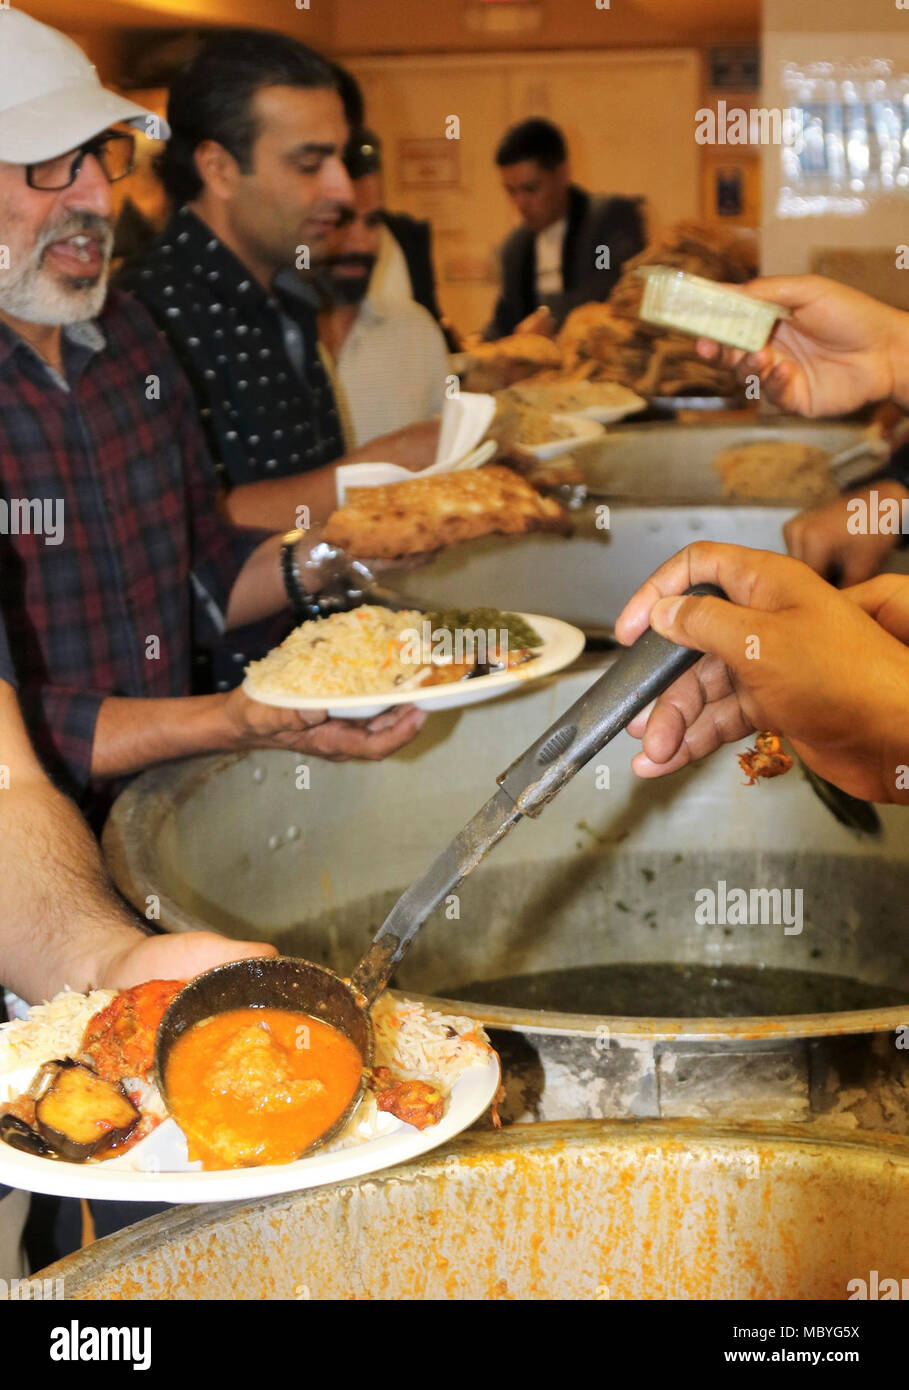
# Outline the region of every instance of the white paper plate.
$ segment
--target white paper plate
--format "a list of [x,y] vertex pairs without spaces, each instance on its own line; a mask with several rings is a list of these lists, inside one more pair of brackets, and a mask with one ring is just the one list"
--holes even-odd
[[521,445],[521,452],[531,456],[540,461],[548,461],[602,436],[603,430],[602,423],[590,416],[588,412],[565,414],[553,414],[551,418],[555,421],[573,426],[572,435],[535,446]]
[[[495,1096],[500,1076],[498,1058],[493,1054],[484,1065],[470,1067],[456,1082],[441,1122],[421,1131],[388,1114],[381,1115],[383,1131],[359,1144],[338,1150],[328,1149],[290,1164],[214,1171],[206,1171],[188,1159],[184,1135],[170,1118],[125,1154],[102,1162],[81,1164],[27,1155],[0,1141],[0,1183],[23,1190],[67,1197],[177,1203],[247,1200],[356,1178],[414,1158],[455,1137],[483,1113]],[[0,1076],[0,1100],[26,1090],[36,1070],[33,1066]]]
[[302,710],[326,710],[331,717],[350,719],[372,718],[393,705],[412,704],[431,710],[455,708],[492,699],[510,692],[525,682],[536,680],[560,670],[576,659],[584,649],[585,635],[577,628],[558,619],[534,614],[517,614],[536,630],[544,641],[535,659],[511,670],[426,688],[397,688],[385,694],[373,696],[360,695],[308,697],[295,694],[266,696],[251,690],[248,677],[242,688],[251,698],[272,706]]
[[437,451],[433,464],[421,470],[411,471],[393,463],[374,462],[340,465],[336,471],[336,493],[338,506],[344,506],[349,489],[393,484],[458,471],[465,466],[479,467],[495,454],[495,447],[491,442],[488,451],[478,455],[478,451],[495,414],[496,398],[487,394],[460,392],[456,396],[446,398],[442,411]]
[[630,415],[638,413],[647,408],[648,402],[640,397],[638,403],[611,407],[603,405],[586,407],[576,412],[583,417],[597,422],[604,426],[616,423]]

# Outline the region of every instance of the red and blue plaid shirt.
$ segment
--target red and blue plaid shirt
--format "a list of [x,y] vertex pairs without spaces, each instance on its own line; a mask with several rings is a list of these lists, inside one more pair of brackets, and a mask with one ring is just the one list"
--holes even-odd
[[[53,778],[85,804],[99,790],[90,784],[91,753],[98,709],[105,697],[176,697],[190,694],[192,642],[214,645],[236,575],[266,533],[231,527],[219,512],[219,488],[201,431],[189,385],[146,310],[128,296],[113,291],[99,319],[64,330],[64,381],[9,327],[0,323],[0,606],[19,683],[20,701],[35,745]],[[36,533],[37,502],[49,521],[62,519],[62,538]],[[29,526],[22,525],[23,509],[8,504],[25,500],[31,505]]]

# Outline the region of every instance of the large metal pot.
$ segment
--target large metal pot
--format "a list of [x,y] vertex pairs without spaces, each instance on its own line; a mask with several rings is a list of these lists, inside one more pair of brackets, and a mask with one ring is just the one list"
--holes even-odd
[[245,1204],[184,1207],[150,1218],[40,1272],[39,1279],[63,1279],[67,1299],[723,1299],[842,1299],[875,1295],[884,1279],[909,1279],[909,1140],[839,1140],[805,1130],[587,1121],[492,1133],[470,1133],[430,1156],[367,1179]]
[[[884,834],[880,842],[858,840],[832,819],[797,771],[772,783],[746,788],[732,749],[659,783],[639,783],[628,766],[635,744],[623,734],[568,786],[539,820],[522,823],[462,887],[456,903],[427,924],[398,973],[397,984],[409,992],[446,997],[497,1029],[509,1088],[505,1118],[546,1120],[589,1116],[714,1116],[792,1121],[824,1115],[845,1126],[909,1133],[909,1037],[894,1030],[909,1023],[909,937],[904,920],[909,868],[903,811],[882,807]],[[292,754],[261,753],[203,758],[149,771],[120,796],[105,830],[104,848],[117,884],[136,907],[176,931],[208,924],[232,934],[272,940],[283,950],[348,972],[395,899],[488,796],[498,773],[590,685],[595,669],[575,670],[488,706],[436,715],[413,745],[382,765],[311,763],[306,777]],[[618,1017],[589,1007],[570,1013],[472,1003],[468,982],[618,961],[757,966],[822,972],[904,989],[899,1007],[824,1011],[813,1017]],[[694,895],[723,881],[731,886],[802,889],[804,927],[700,925]]]

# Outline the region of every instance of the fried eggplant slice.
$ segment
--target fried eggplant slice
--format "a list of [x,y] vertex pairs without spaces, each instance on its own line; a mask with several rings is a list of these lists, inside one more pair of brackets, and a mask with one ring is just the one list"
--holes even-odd
[[49,1063],[43,1067],[31,1089],[35,1102],[35,1123],[38,1134],[55,1153],[73,1162],[85,1161],[102,1149],[124,1141],[140,1121],[140,1113],[119,1083],[109,1082],[78,1062],[66,1059]]
[[56,1157],[50,1147],[28,1123],[14,1114],[8,1112],[0,1116],[0,1140],[14,1148],[33,1156],[44,1157]]

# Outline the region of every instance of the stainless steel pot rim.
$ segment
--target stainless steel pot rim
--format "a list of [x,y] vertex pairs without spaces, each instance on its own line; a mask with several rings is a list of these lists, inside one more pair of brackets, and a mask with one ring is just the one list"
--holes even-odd
[[717,1041],[762,1041],[893,1032],[901,1028],[909,1029],[909,1001],[903,1006],[832,1013],[731,1018],[654,1018],[562,1013],[483,1004],[466,1000],[423,995],[405,990],[395,990],[396,995],[422,1003],[428,1009],[475,1018],[489,1028],[532,1034],[579,1036],[606,1036],[617,1040],[623,1038],[652,1042]]

